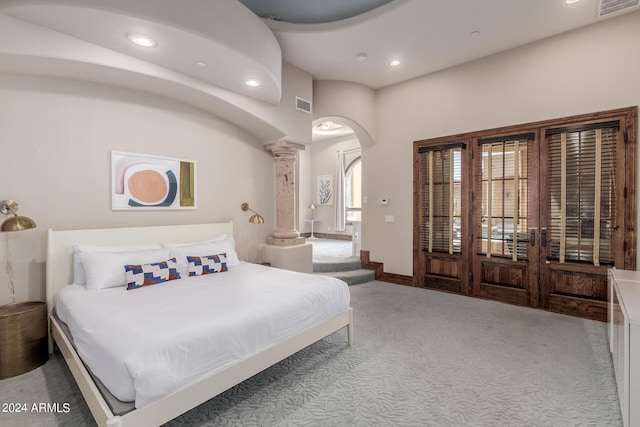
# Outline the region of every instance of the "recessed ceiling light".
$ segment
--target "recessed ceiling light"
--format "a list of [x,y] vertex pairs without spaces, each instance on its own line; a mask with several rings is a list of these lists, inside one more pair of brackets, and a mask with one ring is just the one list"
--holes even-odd
[[194,62],[200,67],[206,67],[207,65],[207,63],[203,61],[199,61],[201,60]]
[[324,131],[328,131],[335,130],[339,129],[343,127],[343,125],[334,121],[330,120],[326,120],[319,123],[314,126],[314,129]]
[[363,62],[367,60],[368,56],[366,53],[361,53],[357,55],[357,59],[359,62]]
[[481,31],[475,30],[470,33],[470,36],[475,37],[479,36],[480,32]]
[[260,82],[256,80],[248,80],[244,83],[248,86],[252,87],[256,87],[260,86]]
[[155,41],[150,37],[142,34],[136,33],[129,33],[128,32],[127,37],[130,41],[139,46],[146,47],[154,47],[157,45]]
[[395,67],[400,65],[401,63],[400,61],[396,59],[397,60],[392,60],[390,63],[391,66]]
[[334,135],[342,131],[345,126],[341,124],[331,120],[327,120],[321,122],[317,124],[312,127],[312,133],[315,135],[322,135],[326,136],[330,135]]

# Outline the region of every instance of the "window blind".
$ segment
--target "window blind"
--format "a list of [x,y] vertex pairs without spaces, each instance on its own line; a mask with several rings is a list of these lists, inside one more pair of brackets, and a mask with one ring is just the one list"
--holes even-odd
[[476,172],[476,181],[482,183],[480,222],[479,228],[476,232],[476,252],[487,257],[497,256],[511,259],[515,261],[526,259],[528,238],[527,231],[528,209],[527,203],[529,187],[529,167],[528,142],[535,134],[523,134],[508,137],[490,138],[479,140],[479,144],[482,148],[482,157],[480,166]]
[[607,122],[601,127],[564,128],[565,132],[547,132],[549,143],[548,163],[550,196],[547,201],[550,214],[551,259],[561,262],[581,262],[596,265],[612,265],[614,261],[612,243],[612,229],[615,225],[616,189],[615,173],[617,134],[617,122]]
[[420,159],[422,175],[422,188],[423,194],[421,247],[423,251],[448,253],[450,254],[461,253],[462,247],[461,237],[462,169],[462,152],[465,144],[454,144],[456,145],[434,147],[421,151]]

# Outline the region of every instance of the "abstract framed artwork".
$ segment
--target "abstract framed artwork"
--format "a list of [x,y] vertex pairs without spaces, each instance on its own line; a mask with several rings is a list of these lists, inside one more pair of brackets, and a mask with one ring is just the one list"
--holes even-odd
[[321,206],[333,205],[333,175],[321,175],[317,177],[317,204]]
[[112,210],[150,210],[173,209],[196,209],[196,161],[142,154],[112,151],[111,156],[112,180]]

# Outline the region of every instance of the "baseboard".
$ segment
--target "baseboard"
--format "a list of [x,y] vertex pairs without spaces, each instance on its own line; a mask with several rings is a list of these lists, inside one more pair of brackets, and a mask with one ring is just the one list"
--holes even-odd
[[373,270],[375,274],[375,279],[381,281],[407,286],[414,286],[412,276],[403,275],[392,273],[388,273],[384,271],[384,264],[381,262],[375,262],[370,260],[370,252],[368,251],[361,250],[360,253],[361,264],[363,269]]

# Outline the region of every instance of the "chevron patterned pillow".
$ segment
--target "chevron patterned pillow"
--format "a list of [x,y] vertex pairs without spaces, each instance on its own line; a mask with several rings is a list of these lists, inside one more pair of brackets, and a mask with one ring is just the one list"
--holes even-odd
[[125,270],[127,286],[127,290],[136,289],[141,287],[155,284],[172,280],[179,279],[180,275],[177,270],[177,263],[175,258],[168,259],[170,260],[160,262],[136,265],[126,265]]
[[187,256],[189,276],[195,276],[228,271],[227,264],[227,258],[226,253],[206,256]]

